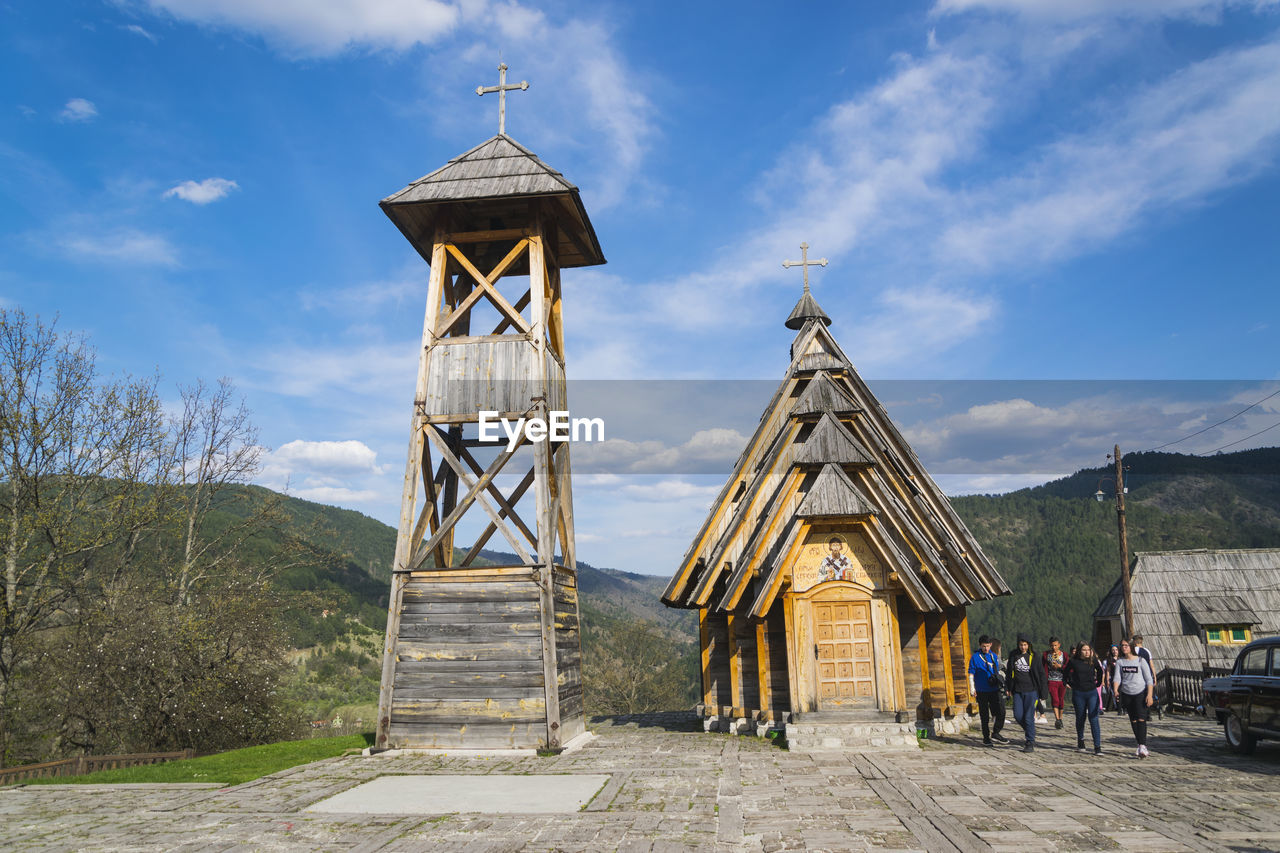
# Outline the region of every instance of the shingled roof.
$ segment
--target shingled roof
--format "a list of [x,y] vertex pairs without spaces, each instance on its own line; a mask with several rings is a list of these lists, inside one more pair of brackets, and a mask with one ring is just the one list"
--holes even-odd
[[[1199,549],[1178,551],[1135,553],[1130,571],[1134,620],[1159,669],[1167,667],[1196,670],[1206,663],[1216,667],[1230,667],[1240,646],[1204,644],[1200,633],[1209,626],[1246,626],[1259,636],[1280,633],[1280,549]],[[1093,619],[1123,619],[1123,592],[1119,578],[1094,611]]]
[[790,367],[662,598],[669,606],[734,610],[743,605],[756,618],[767,612],[789,572],[788,558],[807,520],[845,518],[857,523],[886,562],[886,568],[918,610],[930,612],[1010,593],[1006,584],[831,335],[825,314],[807,317],[793,342]]
[[449,221],[466,231],[517,227],[529,220],[528,199],[547,198],[559,232],[557,256],[561,268],[600,264],[605,262],[599,242],[581,201],[577,187],[532,152],[505,134],[499,134],[382,200],[379,205],[429,262],[436,221]]

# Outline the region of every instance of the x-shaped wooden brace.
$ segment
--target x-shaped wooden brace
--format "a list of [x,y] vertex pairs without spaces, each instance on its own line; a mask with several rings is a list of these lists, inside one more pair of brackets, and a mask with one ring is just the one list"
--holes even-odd
[[[516,446],[509,452],[500,452],[491,464],[480,476],[478,480],[473,479],[464,465],[453,452],[445,439],[433,424],[423,424],[426,435],[468,490],[466,494],[443,521],[429,540],[415,551],[409,565],[410,572],[419,570],[430,554],[444,539],[447,533],[472,504],[478,502],[524,563],[529,565],[534,562],[525,547],[505,523],[503,519],[484,496],[490,485],[525,440],[524,432],[520,433]],[[424,514],[435,511],[430,508],[424,507]]]
[[[431,476],[432,462],[429,443],[424,443],[422,448],[421,475],[426,502],[415,526],[411,542],[421,542],[427,531],[428,527],[433,535],[439,529],[437,509],[437,502],[439,491],[444,484],[447,462],[442,460],[434,477]],[[442,544],[436,544],[437,566],[448,565]]]
[[444,337],[471,309],[481,296],[487,296],[504,318],[504,324],[508,322],[527,334],[531,333],[531,328],[519,311],[508,302],[496,289],[495,283],[506,271],[528,248],[530,239],[524,238],[518,242],[487,276],[481,273],[467,257],[452,243],[445,244],[446,250],[464,269],[478,285],[449,315],[435,333],[436,337]]

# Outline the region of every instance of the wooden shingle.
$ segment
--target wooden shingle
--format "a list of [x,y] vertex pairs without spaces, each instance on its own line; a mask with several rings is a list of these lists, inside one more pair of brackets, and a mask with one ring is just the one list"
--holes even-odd
[[820,472],[796,512],[797,517],[851,517],[877,515],[876,509],[838,465],[827,464]]
[[840,422],[832,413],[825,412],[794,461],[798,464],[807,466],[831,464],[842,465],[875,465],[875,461],[862,445]]

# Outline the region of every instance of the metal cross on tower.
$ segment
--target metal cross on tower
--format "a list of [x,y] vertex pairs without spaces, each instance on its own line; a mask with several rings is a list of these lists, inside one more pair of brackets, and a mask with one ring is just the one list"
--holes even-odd
[[503,62],[498,66],[499,72],[499,84],[495,86],[478,86],[476,90],[477,95],[483,96],[484,94],[497,92],[499,96],[499,135],[505,134],[505,96],[507,91],[520,90],[528,90],[530,84],[523,80],[518,84],[506,85],[506,74],[508,67]]
[[803,268],[804,282],[804,292],[809,293],[808,266],[819,266],[826,267],[828,263],[827,258],[821,258],[811,262],[807,258],[807,251],[809,247],[806,241],[799,244],[802,251],[802,261],[783,260],[782,264],[785,270],[795,266],[799,266]]

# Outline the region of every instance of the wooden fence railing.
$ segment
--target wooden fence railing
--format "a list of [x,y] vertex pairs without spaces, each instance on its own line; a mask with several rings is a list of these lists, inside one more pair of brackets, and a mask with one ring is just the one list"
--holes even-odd
[[124,768],[161,763],[174,760],[195,758],[195,750],[187,749],[173,752],[108,755],[81,755],[65,759],[5,768],[0,768],[0,785],[4,785],[39,778],[81,775],[101,770]]
[[1157,675],[1156,684],[1157,700],[1164,708],[1189,711],[1193,712],[1203,705],[1203,681],[1207,678],[1230,674],[1230,668],[1208,667],[1197,670],[1174,669],[1166,667]]

